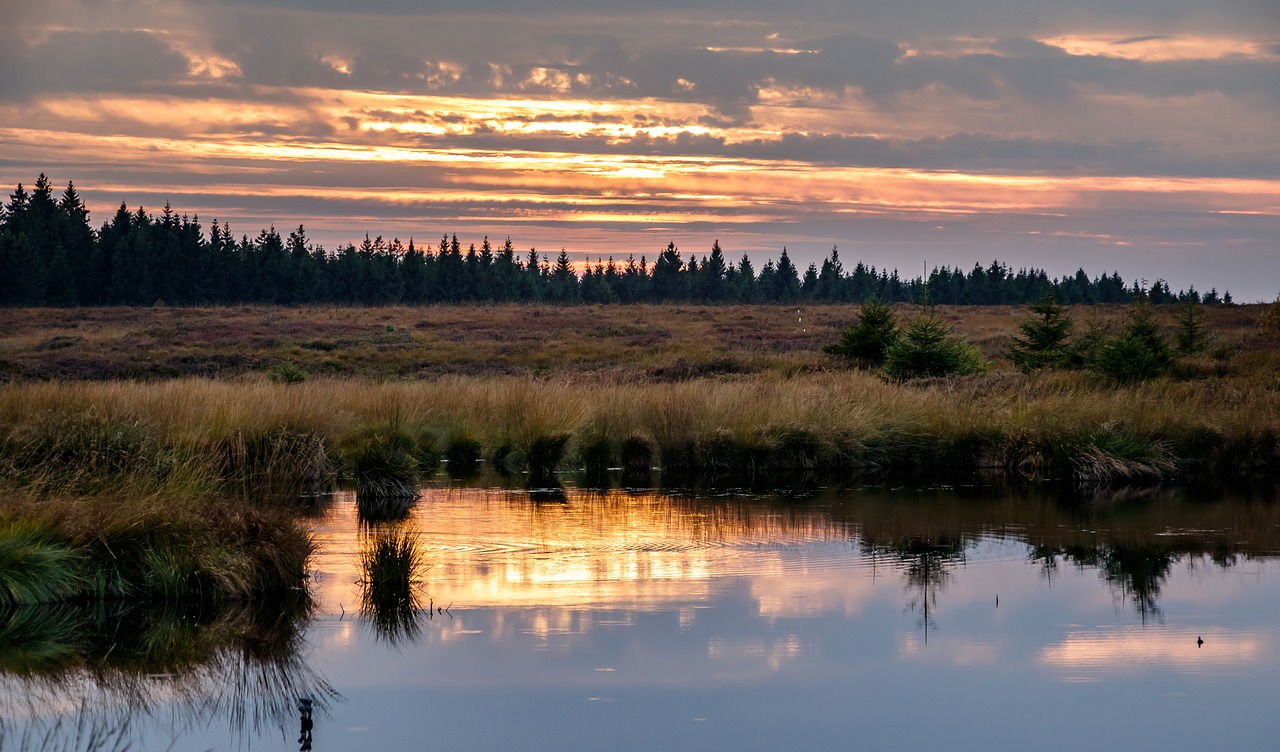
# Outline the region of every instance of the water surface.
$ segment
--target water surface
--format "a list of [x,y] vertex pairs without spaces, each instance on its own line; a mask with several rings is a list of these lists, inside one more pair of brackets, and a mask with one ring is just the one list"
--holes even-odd
[[[237,643],[201,665],[176,665],[170,678],[138,680],[138,673],[67,672],[54,681],[9,659],[4,680],[4,748],[81,748],[73,729],[95,725],[142,749],[297,749],[307,744],[296,700],[313,699],[313,749],[418,748],[560,750],[583,749],[1026,749],[1273,749],[1280,726],[1273,695],[1280,672],[1280,513],[1273,499],[1178,490],[1081,494],[1075,491],[877,485],[796,493],[567,491],[550,495],[499,489],[430,487],[401,521],[362,525],[353,496],[339,493],[313,519],[321,550],[313,561],[314,610],[268,659]],[[361,550],[387,531],[413,532],[428,566],[399,614],[362,612]]]

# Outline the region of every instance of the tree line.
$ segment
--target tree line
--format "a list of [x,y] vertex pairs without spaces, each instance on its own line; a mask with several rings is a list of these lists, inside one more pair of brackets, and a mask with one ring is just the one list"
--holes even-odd
[[908,280],[897,273],[859,262],[846,270],[835,247],[827,258],[800,271],[784,248],[776,261],[769,259],[758,269],[746,253],[734,264],[716,242],[707,254],[684,257],[673,241],[650,260],[645,254],[623,260],[599,257],[575,268],[564,249],[553,259],[532,248],[518,253],[509,237],[501,246],[470,244],[464,251],[455,233],[428,247],[379,237],[329,250],[309,240],[303,225],[283,236],[273,227],[236,239],[229,224],[213,221],[206,232],[198,217],[177,214],[167,203],[159,215],[121,205],[112,218],[94,231],[87,208],[71,182],[57,199],[50,182],[42,173],[29,193],[20,183],[0,210],[0,305],[41,306],[264,304],[359,304],[364,305],[526,301],[565,303],[697,302],[701,303],[892,302],[928,301],[938,304],[1026,304],[1051,291],[1061,303],[1128,303],[1139,296],[1155,304],[1175,302],[1231,303],[1230,293],[1174,291],[1164,282],[1126,284],[1117,273],[1090,278],[1084,271],[1053,279],[1043,269],[1013,269],[998,261],[964,270],[944,266]]

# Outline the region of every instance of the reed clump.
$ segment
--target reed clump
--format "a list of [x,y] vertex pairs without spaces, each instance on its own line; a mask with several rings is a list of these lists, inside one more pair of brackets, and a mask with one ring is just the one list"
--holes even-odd
[[351,462],[357,495],[357,499],[416,499],[419,494],[419,462],[415,453],[416,443],[412,436],[398,426],[373,431],[359,441],[351,454]]
[[227,492],[245,498],[267,497],[272,498],[293,498],[322,491],[327,487],[332,471],[328,447],[322,437],[313,432],[293,431],[284,426],[256,431],[239,430],[215,442],[215,451],[219,456],[222,488]]
[[10,522],[0,527],[0,592],[0,607],[8,607],[50,603],[71,599],[83,591],[87,584],[87,574],[83,553],[64,540],[60,540],[49,531],[25,520]]

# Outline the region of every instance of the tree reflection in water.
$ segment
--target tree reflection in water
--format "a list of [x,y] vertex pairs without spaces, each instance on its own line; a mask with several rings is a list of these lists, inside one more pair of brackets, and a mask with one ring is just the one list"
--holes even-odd
[[918,613],[917,627],[923,630],[926,645],[930,630],[937,628],[935,612],[938,596],[951,580],[955,566],[964,563],[966,550],[973,542],[962,536],[944,536],[935,537],[907,537],[882,543],[868,538],[861,541],[862,553],[875,561],[887,560],[902,570],[908,599],[905,610]]
[[288,602],[224,607],[171,605],[151,608],[136,606],[104,612],[94,608],[62,605],[19,608],[0,612],[0,746],[6,749],[124,749],[136,745],[140,726],[160,726],[173,738],[200,733],[222,719],[234,737],[242,738],[278,728],[283,734],[297,722],[299,700],[305,698],[321,713],[340,697],[324,678],[310,668],[303,657],[303,630],[310,613],[310,601],[302,595]]

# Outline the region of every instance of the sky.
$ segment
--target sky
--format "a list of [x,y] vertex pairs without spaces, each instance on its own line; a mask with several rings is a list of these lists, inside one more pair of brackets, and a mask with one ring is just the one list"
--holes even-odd
[[749,253],[757,267],[785,247],[802,268],[837,249],[847,269],[857,260],[912,276],[935,266],[1007,265],[1047,269],[1051,275],[1118,272],[1128,281],[1166,279],[1173,288],[1230,290],[1238,301],[1274,300],[1280,293],[1280,6],[1276,0],[757,0],[435,0],[0,0],[0,181],[7,192],[45,172],[59,189],[74,180],[100,226],[121,202],[230,222],[236,236],[305,225],[309,238],[330,248],[376,235],[433,244],[455,232],[465,246],[489,238],[572,258],[654,256],[669,243],[702,257],[717,239],[731,260]]

